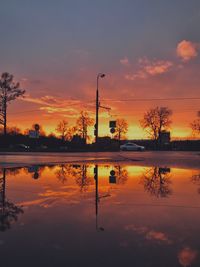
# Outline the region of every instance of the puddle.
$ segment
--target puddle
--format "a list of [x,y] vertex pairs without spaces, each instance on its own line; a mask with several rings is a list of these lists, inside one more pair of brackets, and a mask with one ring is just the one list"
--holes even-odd
[[145,167],[122,164],[87,164],[79,165],[65,164],[50,166],[34,166],[27,168],[0,169],[0,254],[2,266],[42,266],[132,266],[200,266],[200,242],[199,238],[200,226],[200,170],[182,169],[166,167]]

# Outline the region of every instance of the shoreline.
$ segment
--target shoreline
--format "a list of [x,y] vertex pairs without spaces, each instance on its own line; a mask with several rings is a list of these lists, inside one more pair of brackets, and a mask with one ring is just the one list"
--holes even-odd
[[200,152],[172,152],[168,151],[162,152],[158,151],[154,152],[145,151],[147,152],[113,152],[73,153],[41,153],[37,152],[33,153],[26,152],[28,153],[0,153],[0,168],[29,167],[35,165],[41,166],[48,165],[73,164],[116,164],[125,165],[146,166],[169,167],[187,169],[200,169]]

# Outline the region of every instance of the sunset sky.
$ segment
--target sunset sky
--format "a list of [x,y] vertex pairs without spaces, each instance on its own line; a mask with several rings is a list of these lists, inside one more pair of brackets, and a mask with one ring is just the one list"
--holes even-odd
[[96,77],[99,72],[105,73],[106,77],[100,80],[100,96],[102,105],[111,107],[111,113],[100,110],[100,134],[109,135],[108,123],[110,119],[125,118],[129,124],[128,138],[146,138],[145,132],[141,128],[139,122],[147,108],[158,106],[167,106],[173,110],[172,137],[191,137],[190,123],[196,116],[200,101],[200,0],[103,0],[99,1],[89,0],[7,0],[1,2],[0,13],[0,56],[0,72],[8,71],[14,75],[16,79],[26,91],[26,97],[11,104],[8,113],[8,126],[17,126],[24,129],[30,128],[33,123],[40,123],[48,133],[54,132],[58,122],[63,119],[68,120],[70,124],[74,124],[81,110],[88,110],[93,118],[95,114],[95,101]]

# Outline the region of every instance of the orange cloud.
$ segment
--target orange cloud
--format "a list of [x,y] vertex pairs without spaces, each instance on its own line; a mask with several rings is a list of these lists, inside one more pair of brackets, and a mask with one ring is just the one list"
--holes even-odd
[[71,105],[77,105],[81,103],[81,100],[65,99],[59,98],[52,96],[50,96],[48,95],[37,98],[38,97],[32,97],[28,95],[26,95],[26,97],[21,99],[22,101],[29,102],[36,104],[48,106],[57,107],[65,107]]
[[79,111],[76,109],[71,108],[67,108],[51,107],[41,107],[40,110],[45,111],[50,114],[59,113],[67,114],[68,115],[64,115],[62,116],[73,118],[77,118],[78,115],[79,117]]
[[148,76],[146,72],[145,74],[145,72],[141,70],[142,71],[137,71],[136,73],[132,74],[127,74],[125,75],[125,79],[129,80],[133,80],[132,81],[136,79],[146,79]]
[[179,57],[184,61],[186,61],[184,62],[191,60],[189,59],[195,58],[198,54],[198,45],[194,43],[193,43],[190,41],[189,41],[184,40],[180,42],[177,46],[176,52],[178,57]]
[[157,62],[153,62],[145,66],[144,68],[146,72],[147,73],[153,76],[156,75],[162,74],[168,71],[169,71],[169,70],[173,65],[173,63],[169,61],[155,61]]
[[160,75],[169,71],[173,65],[174,64],[170,61],[158,60],[150,61],[150,60],[146,58],[142,58],[138,60],[139,66],[139,70],[132,74],[127,74],[125,75],[125,79],[130,80],[141,79],[145,79],[149,77],[149,76],[153,76]]
[[21,98],[22,101],[29,102],[35,104],[49,106],[59,106],[62,102],[55,98],[56,97],[45,95],[47,96],[39,97],[40,98],[35,97],[35,98],[28,95],[27,95],[23,98]]

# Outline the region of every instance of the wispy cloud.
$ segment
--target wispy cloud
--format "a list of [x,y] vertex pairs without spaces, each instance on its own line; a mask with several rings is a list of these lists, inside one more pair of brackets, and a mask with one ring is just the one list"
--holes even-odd
[[158,60],[152,60],[152,61],[147,58],[140,58],[138,61],[138,68],[134,73],[125,75],[125,79],[130,80],[141,79],[145,79],[151,76],[154,76],[163,74],[167,72],[172,68],[173,64],[174,63],[170,61]]
[[147,72],[146,74],[143,70],[139,70],[139,71],[134,72],[136,73],[131,74],[127,74],[125,75],[125,79],[129,80],[133,80],[132,81],[136,79],[146,79],[148,77]]
[[124,59],[120,59],[120,63],[125,66],[130,66],[130,63],[128,58],[126,57],[122,58]]
[[78,112],[79,114],[80,109],[92,109],[93,107],[93,103],[91,102],[84,102],[80,100],[72,99],[63,99],[56,97],[48,95],[41,97],[32,97],[28,95],[24,98],[20,100],[27,102],[28,102],[39,105],[39,109],[46,112],[50,114],[57,113],[67,113],[68,116],[72,117],[77,116]]
[[51,107],[40,107],[41,112],[42,111],[46,111],[49,114],[56,114],[54,113],[61,114],[65,114],[64,117],[71,118],[77,118],[77,117],[79,113],[79,112],[80,111],[75,108],[67,108]]
[[179,57],[183,60],[182,61],[186,62],[192,59],[193,58],[197,57],[198,53],[198,51],[199,45],[190,41],[184,40],[180,42],[179,42],[177,46],[176,52],[178,57]]
[[21,99],[22,101],[29,102],[41,105],[56,107],[65,107],[71,105],[77,105],[82,103],[82,101],[81,100],[71,99],[64,99],[48,95],[40,97],[31,97],[30,95],[26,95],[25,98]]
[[155,75],[159,75],[169,71],[170,69],[173,65],[174,64],[170,61],[159,60],[155,61],[151,61],[145,58],[144,59],[140,59],[140,63],[143,67],[144,71],[148,74],[153,76]]
[[[146,57],[144,57],[138,60],[135,70],[130,73],[124,75],[125,79],[130,80],[142,79],[146,79],[153,76],[158,76],[170,71],[173,67],[178,68],[183,68],[183,65],[179,65],[174,62],[176,61],[156,59],[152,60],[151,60]],[[200,48],[200,44],[185,40],[179,42],[176,48],[176,53],[179,58],[184,62],[186,62],[198,56],[198,49]],[[121,65],[125,65],[129,64],[130,65],[129,61],[127,57],[124,57],[126,58],[120,60]],[[134,70],[134,66],[132,66],[133,68]]]

